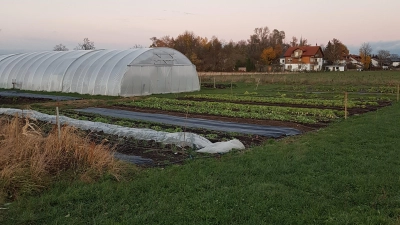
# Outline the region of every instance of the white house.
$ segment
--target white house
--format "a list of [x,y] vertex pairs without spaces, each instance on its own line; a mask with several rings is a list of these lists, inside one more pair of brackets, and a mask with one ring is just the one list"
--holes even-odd
[[297,47],[292,47],[288,48],[284,55],[285,57],[280,59],[280,63],[284,65],[284,69],[288,71],[322,71],[323,59],[324,55],[322,49],[318,46],[299,46]]
[[286,58],[282,57],[279,59],[280,65],[284,66],[282,65],[285,65],[285,59]]
[[380,67],[380,65],[379,60],[375,58],[371,58],[371,63],[373,67]]
[[329,66],[325,66],[325,71],[344,71],[346,70],[346,66],[344,65],[327,65]]
[[394,59],[396,60],[392,60],[392,65],[393,67],[397,67],[400,66],[400,59]]

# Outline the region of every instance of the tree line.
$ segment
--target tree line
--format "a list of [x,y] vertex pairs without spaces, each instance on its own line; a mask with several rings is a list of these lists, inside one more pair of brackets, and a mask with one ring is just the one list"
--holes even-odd
[[[94,42],[89,40],[88,38],[84,38],[82,43],[78,43],[78,46],[75,47],[74,50],[93,50],[95,49]],[[60,43],[54,47],[53,46],[53,51],[68,51],[69,49],[64,45]]]
[[[186,31],[176,37],[164,36],[159,38],[155,37],[150,38],[152,44],[148,47],[167,47],[175,49],[179,51],[189,58],[199,71],[237,71],[239,67],[245,67],[247,71],[259,71],[266,66],[279,66],[279,59],[286,51],[290,47],[311,46],[303,36],[299,39],[294,36],[287,42],[285,32],[277,29],[270,30],[267,26],[254,29],[254,33],[250,35],[247,40],[241,40],[237,42],[231,41],[227,42],[214,36],[210,39],[199,36],[190,31]],[[349,49],[338,39],[334,38],[325,45],[320,45],[324,54],[324,58],[327,65],[338,64],[349,55]],[[361,62],[367,70],[371,65],[371,58],[374,57],[378,58],[381,66],[387,63],[393,56],[388,50],[380,50],[376,56],[372,55],[372,49],[369,43],[363,43],[359,50]],[[79,43],[75,50],[88,50],[95,49],[94,42],[85,37],[82,43]],[[54,47],[53,51],[67,51],[68,49],[64,45],[60,44]],[[132,48],[141,48],[141,45],[136,45]]]
[[[241,67],[246,67],[247,71],[256,71],[264,65],[270,65],[278,62],[279,58],[286,49],[290,46],[284,42],[286,36],[284,31],[280,31],[276,29],[270,31],[268,27],[255,28],[253,34],[249,36],[249,39],[236,42],[232,41],[227,42],[214,36],[210,39],[196,35],[190,31],[186,31],[174,38],[169,36],[164,36],[160,38],[155,37],[149,38],[152,42],[151,47],[169,47],[179,51],[189,58],[199,71],[234,71]],[[296,38],[294,45],[300,45]]]

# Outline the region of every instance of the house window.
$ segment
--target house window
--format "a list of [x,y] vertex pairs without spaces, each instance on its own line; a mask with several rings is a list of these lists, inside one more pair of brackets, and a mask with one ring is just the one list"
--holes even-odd
[[292,58],[288,58],[288,62],[292,62]]

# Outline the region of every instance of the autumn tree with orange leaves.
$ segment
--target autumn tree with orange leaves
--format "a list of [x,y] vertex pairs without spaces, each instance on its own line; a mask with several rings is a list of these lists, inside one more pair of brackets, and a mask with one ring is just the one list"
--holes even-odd
[[270,65],[272,61],[276,59],[276,53],[272,47],[270,47],[265,49],[264,49],[262,53],[260,59],[261,57],[261,61],[265,63],[265,65]]

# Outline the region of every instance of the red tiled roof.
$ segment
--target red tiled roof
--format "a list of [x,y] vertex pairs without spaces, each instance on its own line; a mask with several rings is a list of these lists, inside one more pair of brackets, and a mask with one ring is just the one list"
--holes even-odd
[[352,57],[356,59],[361,57],[358,55],[350,54],[347,56]]
[[[296,47],[292,47],[288,48],[284,55],[286,57],[291,57],[291,56],[296,49],[299,49],[303,51],[302,56],[313,56],[317,53],[320,48],[320,46],[298,46]],[[321,51],[322,53],[322,50]]]

